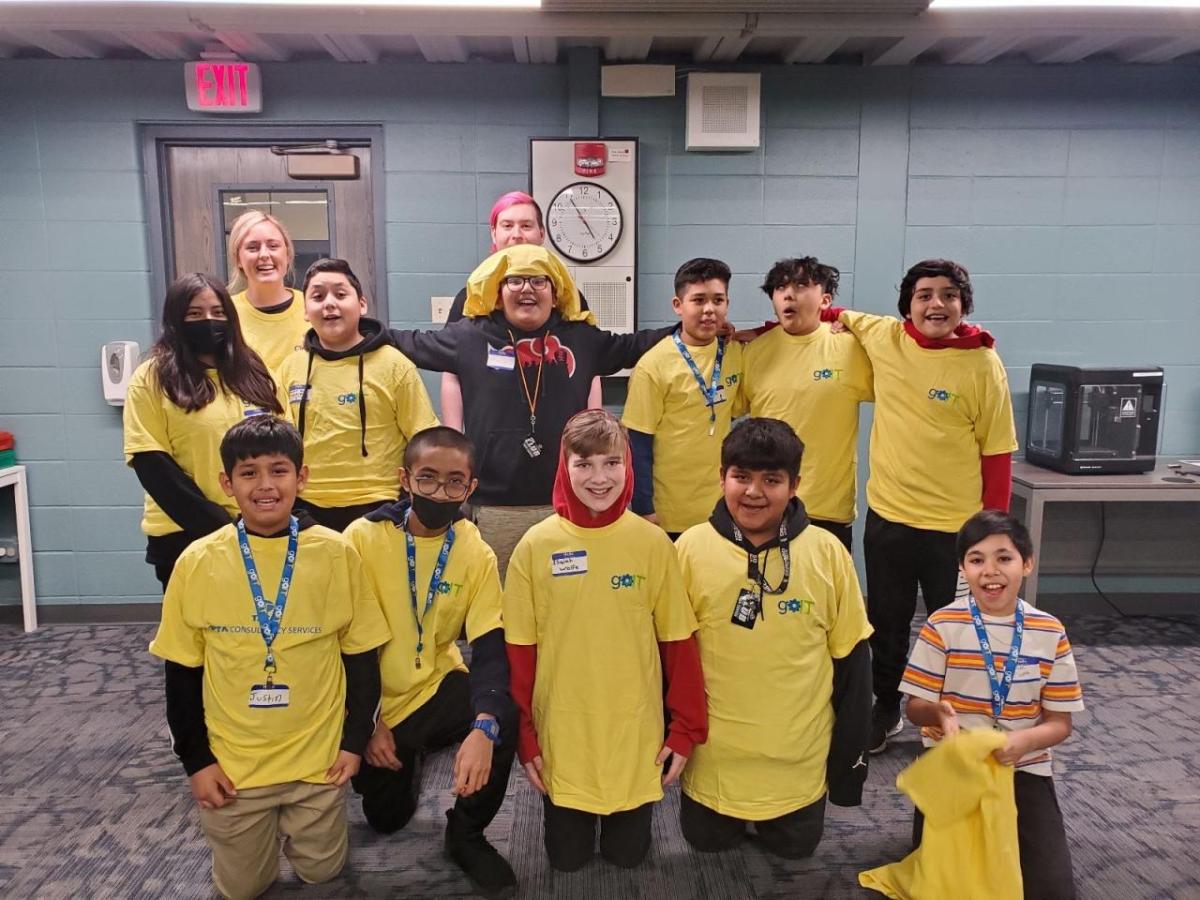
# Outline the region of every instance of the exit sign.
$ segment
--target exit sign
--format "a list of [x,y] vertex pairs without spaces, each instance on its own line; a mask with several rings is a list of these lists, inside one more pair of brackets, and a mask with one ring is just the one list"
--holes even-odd
[[185,83],[188,110],[211,113],[256,113],[262,110],[262,88],[259,68],[256,64],[234,60],[207,60],[185,63]]

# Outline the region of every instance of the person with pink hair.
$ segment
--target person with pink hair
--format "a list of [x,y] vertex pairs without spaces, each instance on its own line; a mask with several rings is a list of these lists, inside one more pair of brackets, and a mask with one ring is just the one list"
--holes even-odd
[[[500,196],[494,203],[490,213],[489,224],[492,239],[491,252],[521,244],[544,245],[545,234],[542,210],[532,196],[522,191],[510,191]],[[442,374],[440,389],[441,422],[458,430],[463,431],[463,404],[461,386],[458,376],[450,371]],[[447,325],[463,318],[466,293],[465,285],[455,297],[448,314]],[[596,377],[592,382],[588,398],[588,408],[600,408],[602,404],[600,379]],[[583,309],[587,309],[586,300],[581,297]]]

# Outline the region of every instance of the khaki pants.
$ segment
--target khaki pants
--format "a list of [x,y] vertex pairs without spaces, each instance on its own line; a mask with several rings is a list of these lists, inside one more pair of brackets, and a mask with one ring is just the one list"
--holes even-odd
[[235,800],[219,809],[200,810],[201,827],[213,853],[213,878],[219,893],[231,900],[249,900],[263,893],[278,878],[280,839],[282,835],[283,849],[299,877],[308,884],[329,881],[342,870],[348,854],[348,831],[345,801],[346,787],[290,781],[284,784],[240,790]]
[[510,557],[517,544],[528,529],[554,513],[553,506],[474,506],[474,518],[483,538],[496,554],[500,577],[505,578]]

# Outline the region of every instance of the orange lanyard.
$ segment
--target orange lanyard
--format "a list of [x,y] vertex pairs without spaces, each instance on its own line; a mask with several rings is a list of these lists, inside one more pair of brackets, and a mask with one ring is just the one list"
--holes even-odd
[[[536,407],[539,399],[545,355],[545,336],[541,337],[544,345],[538,355],[538,367],[534,390],[531,394],[517,350],[517,340],[510,328],[508,334],[512,343],[517,370],[530,412],[530,437],[534,436],[536,425]],[[531,340],[531,348],[535,343]]]

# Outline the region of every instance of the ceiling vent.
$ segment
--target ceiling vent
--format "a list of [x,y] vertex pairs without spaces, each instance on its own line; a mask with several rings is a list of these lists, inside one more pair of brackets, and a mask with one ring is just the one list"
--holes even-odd
[[760,146],[761,75],[754,73],[703,73],[688,75],[687,100],[686,148],[690,151],[730,151],[755,149]]

